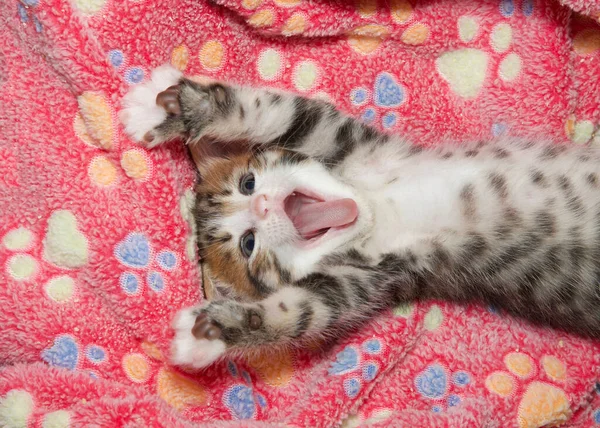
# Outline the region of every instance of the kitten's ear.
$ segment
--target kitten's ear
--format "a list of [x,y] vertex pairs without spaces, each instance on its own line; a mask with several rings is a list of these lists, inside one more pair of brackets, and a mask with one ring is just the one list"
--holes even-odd
[[205,138],[198,142],[188,145],[193,160],[197,168],[201,174],[210,166],[211,162],[221,159],[226,159],[238,155],[250,152],[250,147],[248,143],[244,141],[230,141],[226,142]]

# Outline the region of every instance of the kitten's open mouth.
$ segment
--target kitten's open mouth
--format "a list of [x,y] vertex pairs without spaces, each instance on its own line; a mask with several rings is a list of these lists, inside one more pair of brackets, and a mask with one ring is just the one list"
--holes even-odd
[[303,192],[296,190],[287,197],[284,202],[284,208],[286,213],[301,237],[305,240],[312,240],[321,237],[331,229],[339,229],[351,225],[356,219],[358,215],[358,210],[356,202],[352,199],[348,198],[325,200],[307,192]]

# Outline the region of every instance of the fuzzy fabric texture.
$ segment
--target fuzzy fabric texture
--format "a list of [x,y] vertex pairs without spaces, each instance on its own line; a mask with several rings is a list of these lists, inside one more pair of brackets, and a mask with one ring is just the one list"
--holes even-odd
[[343,110],[381,129],[405,134],[418,143],[431,144],[504,135],[545,136],[578,144],[600,144],[600,0],[349,1],[317,0],[7,0],[0,2],[0,363],[0,426],[305,426],[502,426],[538,427],[552,422],[584,427],[600,423],[600,397],[595,391],[600,372],[599,343],[532,326],[488,308],[431,302],[394,308],[340,343],[222,362],[201,373],[186,373],[169,364],[170,321],[177,310],[202,299],[190,217],[194,170],[180,142],[149,151],[137,146],[124,135],[117,119],[120,99],[130,86],[144,81],[152,69],[168,61],[187,74],[286,89],[331,100]]

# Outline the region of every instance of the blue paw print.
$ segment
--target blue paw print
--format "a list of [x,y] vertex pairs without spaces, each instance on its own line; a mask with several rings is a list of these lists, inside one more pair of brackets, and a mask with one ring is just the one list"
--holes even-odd
[[63,368],[70,370],[74,370],[77,365],[79,353],[79,349],[77,344],[73,337],[69,335],[62,335],[56,337],[54,341],[53,346],[42,351],[41,358],[51,366]]
[[378,371],[378,367],[377,365],[373,363],[369,363],[363,367],[362,376],[364,380],[368,382],[373,380],[376,376]]
[[463,371],[459,371],[454,374],[453,377],[454,384],[460,387],[464,387],[470,383],[470,378],[469,374]]
[[366,89],[364,88],[356,88],[351,91],[350,96],[351,103],[358,106],[362,105],[366,103],[368,98],[368,93]]
[[346,379],[344,382],[344,389],[346,394],[349,398],[353,398],[356,397],[360,390],[361,386],[360,380],[356,378],[349,378],[351,379]]
[[118,244],[115,250],[115,255],[120,262],[128,267],[137,268],[144,268],[149,264],[151,252],[150,244],[146,236],[140,233],[135,232],[129,234],[125,239]]
[[[116,245],[114,253],[120,263],[128,267],[138,269],[146,269],[150,266],[152,258],[152,247],[146,235],[138,232],[132,232],[124,239]],[[132,272],[123,272],[119,280],[121,287],[126,294],[131,295],[135,295],[141,291],[142,283],[138,275]],[[155,260],[159,267],[166,271],[172,271],[177,267],[178,261],[178,257],[175,252],[168,250],[162,250],[157,255]],[[167,282],[163,273],[155,270],[150,270],[146,276],[146,281],[149,288],[153,291],[159,293],[163,291],[166,287]]]
[[139,67],[131,67],[125,72],[125,76],[124,76],[126,81],[131,84],[137,84],[143,81],[144,79],[144,71]]
[[159,272],[153,271],[148,274],[147,279],[147,283],[150,288],[151,289],[156,292],[159,293],[163,291],[165,287],[165,280],[163,276]]
[[241,375],[241,377],[247,384],[238,384],[234,385],[225,392],[223,396],[223,401],[233,416],[238,419],[250,419],[254,417],[257,409],[256,404],[257,402],[261,409],[266,407],[268,403],[264,396],[253,391],[251,376],[247,371],[239,369],[233,361],[229,360],[227,364],[227,368],[232,377],[237,378]]
[[104,349],[96,345],[89,345],[86,351],[86,356],[91,362],[95,364],[99,364],[105,361],[106,357],[106,353]]
[[533,14],[534,6],[534,0],[523,0],[522,5],[522,11],[524,15],[528,17],[532,15]]
[[376,354],[377,354],[381,351],[382,347],[381,342],[377,339],[371,339],[366,341],[365,341],[362,347],[364,352],[371,355]]
[[382,119],[382,124],[385,129],[387,129],[391,128],[396,124],[397,118],[397,114],[392,112],[387,112]]
[[396,107],[402,104],[405,99],[405,92],[402,86],[396,82],[392,76],[388,73],[382,71],[376,78],[374,89],[374,101],[377,106],[389,108],[392,107]]
[[161,268],[168,271],[172,270],[176,267],[177,263],[177,257],[174,252],[168,250],[164,250],[159,252],[156,258],[158,263]]
[[250,419],[254,417],[256,409],[252,389],[244,385],[239,384],[233,386],[226,391],[224,397],[224,402],[234,417],[238,419]]
[[514,0],[501,0],[500,3],[499,8],[500,6],[500,12],[503,16],[508,17],[512,16],[514,12]]
[[122,51],[117,49],[113,49],[108,53],[108,57],[109,61],[113,67],[118,68],[124,63],[125,59],[124,55]]
[[364,123],[368,124],[372,123],[376,116],[376,113],[374,109],[373,108],[369,108],[365,110],[361,118]]
[[238,372],[237,367],[233,361],[229,360],[227,364],[227,366],[228,370],[233,377],[237,377],[238,376]]
[[595,423],[596,424],[600,424],[600,409],[599,409],[595,411],[593,415],[593,419]]
[[131,295],[137,294],[140,289],[139,279],[135,274],[128,272],[124,272],[120,277],[119,281],[122,289],[128,294]]
[[507,132],[508,128],[507,124],[501,123],[494,123],[491,128],[492,134],[495,138],[496,137],[503,135]]
[[435,399],[441,398],[445,395],[447,388],[447,376],[445,368],[438,364],[433,364],[429,366],[415,378],[415,385],[420,394],[426,398]]
[[332,375],[339,375],[347,373],[354,370],[358,367],[359,361],[359,355],[356,349],[349,346],[343,350],[336,355],[336,361],[332,363],[328,371]]
[[42,24],[34,13],[30,9],[38,6],[40,0],[21,0],[17,2],[17,11],[20,19],[22,23],[27,23],[31,20],[35,28],[36,32],[41,33],[43,29]]
[[[501,15],[505,17],[510,17],[514,14],[515,10],[515,5],[514,0],[500,0],[499,7]],[[533,14],[534,10],[534,0],[523,0],[521,5],[521,9],[524,16],[529,17]]]
[[453,395],[455,394],[451,395],[447,398],[447,403],[448,407],[453,407],[458,406],[461,402],[462,401],[460,397],[457,395]]

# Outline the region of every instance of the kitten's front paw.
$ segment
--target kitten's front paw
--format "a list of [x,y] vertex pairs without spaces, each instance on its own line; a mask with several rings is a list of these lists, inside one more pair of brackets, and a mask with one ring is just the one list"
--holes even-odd
[[212,323],[205,312],[198,308],[187,308],[180,311],[176,317],[173,326],[175,330],[175,337],[172,344],[172,362],[177,365],[185,366],[200,369],[208,366],[220,358],[225,352],[227,348],[225,342],[220,339],[221,335],[221,329]]
[[155,131],[160,125],[164,125],[169,117],[178,115],[180,111],[176,86],[182,78],[182,73],[178,70],[169,65],[164,65],[153,70],[150,81],[133,87],[122,99],[122,109],[120,113],[120,118],[127,134],[137,141],[144,142],[149,147],[153,147],[166,140],[167,135],[157,136]]

